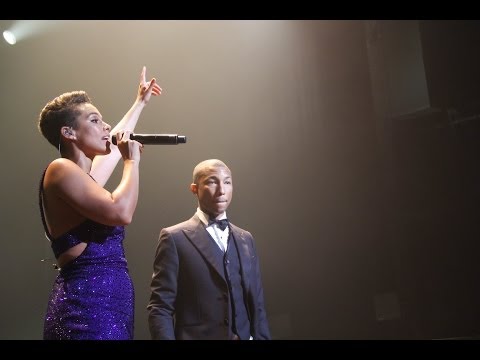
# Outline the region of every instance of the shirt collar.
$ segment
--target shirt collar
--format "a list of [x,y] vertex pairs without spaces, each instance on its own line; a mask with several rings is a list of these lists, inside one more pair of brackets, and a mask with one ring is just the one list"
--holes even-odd
[[[208,226],[209,215],[204,212],[198,207],[197,208],[196,215],[200,218],[201,222],[206,226]],[[226,213],[225,211],[220,217],[218,220],[224,219],[227,218]]]

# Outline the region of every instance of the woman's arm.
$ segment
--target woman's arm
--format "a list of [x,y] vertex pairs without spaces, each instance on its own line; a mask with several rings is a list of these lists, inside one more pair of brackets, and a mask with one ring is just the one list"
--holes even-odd
[[[53,215],[53,219],[68,213],[72,214],[71,209],[81,217],[87,218],[106,225],[128,225],[131,221],[138,201],[139,173],[139,167],[142,145],[134,140],[129,140],[130,132],[125,130],[118,143],[124,162],[124,168],[122,178],[115,190],[111,193],[98,184],[76,164],[70,160],[63,158],[56,159],[49,166],[46,173],[44,183],[45,194],[49,196],[46,204],[50,204],[51,211],[55,210],[55,203],[63,202],[69,205],[70,209],[63,207],[62,213],[58,216],[58,204],[57,209],[57,216]],[[65,219],[60,224],[53,222],[53,228],[51,232],[56,234],[61,233],[58,228],[63,226]]]
[[[151,95],[161,95],[162,90],[156,82],[156,78],[152,78],[148,83],[145,79],[146,72],[146,68],[144,65],[140,77],[140,82],[135,102],[122,119],[111,131],[111,134],[115,134],[120,131],[133,131],[138,121],[140,115],[143,109],[150,99]],[[92,163],[90,174],[97,182],[102,187],[106,184],[121,157],[121,155],[116,145],[110,144],[111,151],[109,155],[96,156]]]

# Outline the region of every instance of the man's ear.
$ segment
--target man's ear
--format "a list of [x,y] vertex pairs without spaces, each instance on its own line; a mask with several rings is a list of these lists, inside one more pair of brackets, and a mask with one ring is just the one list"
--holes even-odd
[[193,183],[191,184],[190,185],[190,190],[193,194],[197,194],[198,190],[198,188],[197,184]]

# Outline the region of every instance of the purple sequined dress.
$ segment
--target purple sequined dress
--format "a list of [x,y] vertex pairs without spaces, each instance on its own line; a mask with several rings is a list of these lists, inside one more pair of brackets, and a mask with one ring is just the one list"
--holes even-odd
[[43,181],[42,177],[39,195],[41,213],[47,237],[51,240],[52,249],[56,258],[66,250],[82,242],[86,242],[87,246],[82,254],[62,268],[55,280],[49,300],[44,326],[44,339],[89,340],[133,340],[134,320],[134,291],[124,252],[123,243],[125,232],[123,226],[107,226],[88,220],[56,239],[52,239],[46,226],[42,203]]

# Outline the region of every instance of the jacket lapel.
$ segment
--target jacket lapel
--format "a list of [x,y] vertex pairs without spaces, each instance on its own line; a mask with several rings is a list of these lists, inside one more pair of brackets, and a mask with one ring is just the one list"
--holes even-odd
[[201,254],[205,258],[208,263],[212,265],[219,275],[226,281],[224,275],[222,259],[216,252],[221,251],[218,247],[218,250],[200,220],[195,216],[196,223],[190,228],[185,229],[184,232],[186,236],[192,244]]

